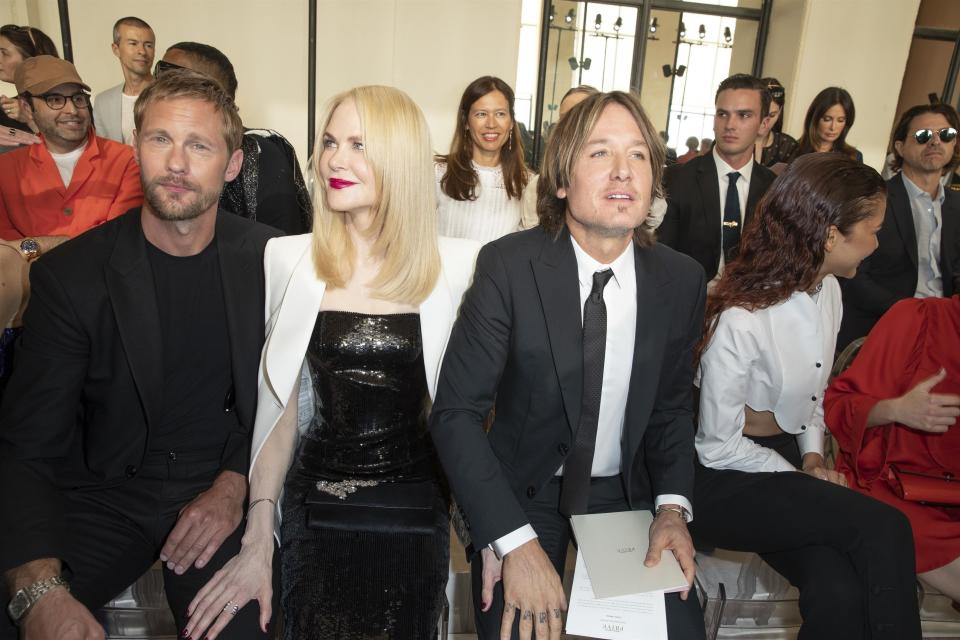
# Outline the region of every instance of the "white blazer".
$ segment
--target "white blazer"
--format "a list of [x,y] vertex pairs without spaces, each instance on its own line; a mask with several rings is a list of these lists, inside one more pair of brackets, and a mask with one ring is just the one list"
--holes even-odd
[[[312,234],[273,238],[267,243],[264,256],[266,292],[266,338],[261,357],[258,378],[258,401],[252,440],[251,469],[267,439],[283,413],[298,376],[305,372],[305,355],[326,286],[316,275],[312,255]],[[434,397],[439,376],[440,366],[462,297],[472,279],[477,254],[481,245],[476,241],[440,237],[439,242],[441,272],[433,291],[420,305],[419,312],[425,372],[430,398]],[[305,402],[313,393],[308,374],[302,384],[298,403],[300,408],[298,423],[302,426],[310,423],[313,401]],[[277,500],[276,533],[279,534],[281,500]]]

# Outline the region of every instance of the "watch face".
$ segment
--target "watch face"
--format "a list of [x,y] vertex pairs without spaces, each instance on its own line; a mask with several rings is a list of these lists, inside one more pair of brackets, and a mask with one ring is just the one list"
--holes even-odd
[[28,252],[37,252],[40,250],[40,246],[38,242],[31,238],[29,238],[22,241],[20,245],[21,251]]
[[13,597],[7,607],[8,613],[11,618],[14,622],[18,622],[29,607],[29,599],[25,591],[26,590],[19,590]]

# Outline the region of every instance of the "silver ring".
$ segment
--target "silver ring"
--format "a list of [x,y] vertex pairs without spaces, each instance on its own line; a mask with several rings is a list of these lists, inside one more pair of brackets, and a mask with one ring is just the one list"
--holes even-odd
[[236,616],[238,612],[240,607],[231,600],[227,602],[227,603],[221,610],[225,612],[229,610],[229,612],[232,616]]

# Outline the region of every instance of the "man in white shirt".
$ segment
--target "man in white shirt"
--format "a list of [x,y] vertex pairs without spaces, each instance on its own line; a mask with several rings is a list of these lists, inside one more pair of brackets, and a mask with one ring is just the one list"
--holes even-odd
[[776,177],[771,171],[754,160],[754,147],[764,121],[768,117],[771,96],[765,84],[755,76],[737,74],[722,81],[716,93],[716,110],[714,118],[715,143],[712,150],[685,163],[669,166],[663,177],[668,209],[656,235],[661,242],[696,259],[703,267],[709,281],[721,275],[724,264],[735,257],[743,227],[751,221],[758,202]]
[[893,134],[894,160],[890,168],[901,171],[887,181],[887,206],[883,226],[878,234],[878,249],[861,264],[854,278],[842,282],[844,312],[837,344],[838,352],[855,339],[866,336],[882,315],[897,301],[911,297],[948,297],[955,294],[954,278],[960,274],[960,195],[943,187],[942,174],[950,174],[960,161],[960,151],[956,138],[960,123],[957,112],[948,104],[921,104],[906,110],[900,118]]
[[117,21],[113,28],[112,52],[119,60],[125,81],[97,95],[94,101],[94,115],[95,127],[99,136],[127,144],[132,144],[133,120],[133,108],[139,94],[154,81],[152,69],[155,52],[155,36],[151,27],[142,19],[135,17],[124,17]]
[[[692,519],[693,447],[692,401],[693,351],[701,335],[706,282],[701,268],[693,261],[655,242],[643,225],[662,174],[665,154],[661,140],[634,96],[617,92],[591,96],[558,123],[546,149],[540,189],[556,196],[539,202],[540,226],[490,242],[481,250],[472,287],[466,294],[446,352],[431,417],[431,432],[475,549],[472,561],[478,637],[560,638],[565,601],[561,581],[570,534],[569,515],[635,510],[656,512],[646,560],[652,567],[666,550],[672,550],[691,583],[694,575],[693,550],[686,523]],[[670,638],[704,638],[704,627],[697,599],[685,593],[665,596]],[[486,435],[481,424],[495,403],[495,421]]]

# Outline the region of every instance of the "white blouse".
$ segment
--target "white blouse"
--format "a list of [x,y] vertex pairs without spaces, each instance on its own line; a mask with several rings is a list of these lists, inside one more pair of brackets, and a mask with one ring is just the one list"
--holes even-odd
[[743,436],[746,405],[757,411],[772,411],[782,431],[796,435],[801,454],[812,452],[823,453],[824,434],[823,397],[830,373],[842,311],[839,285],[833,276],[826,276],[819,293],[812,296],[804,292],[796,292],[787,300],[771,307],[752,312],[739,308],[730,308],[721,313],[715,333],[701,359],[697,383],[700,388],[699,426],[695,442],[700,462],[707,467],[751,472],[770,471],[795,471],[795,467],[774,450],[757,444]]
[[475,200],[457,201],[446,195],[441,188],[441,180],[446,170],[445,163],[435,163],[438,230],[441,236],[464,238],[486,243],[513,232],[534,226],[538,223],[536,215],[536,194],[537,176],[532,173],[520,200],[508,198],[501,167],[485,167],[472,163],[479,180]]

